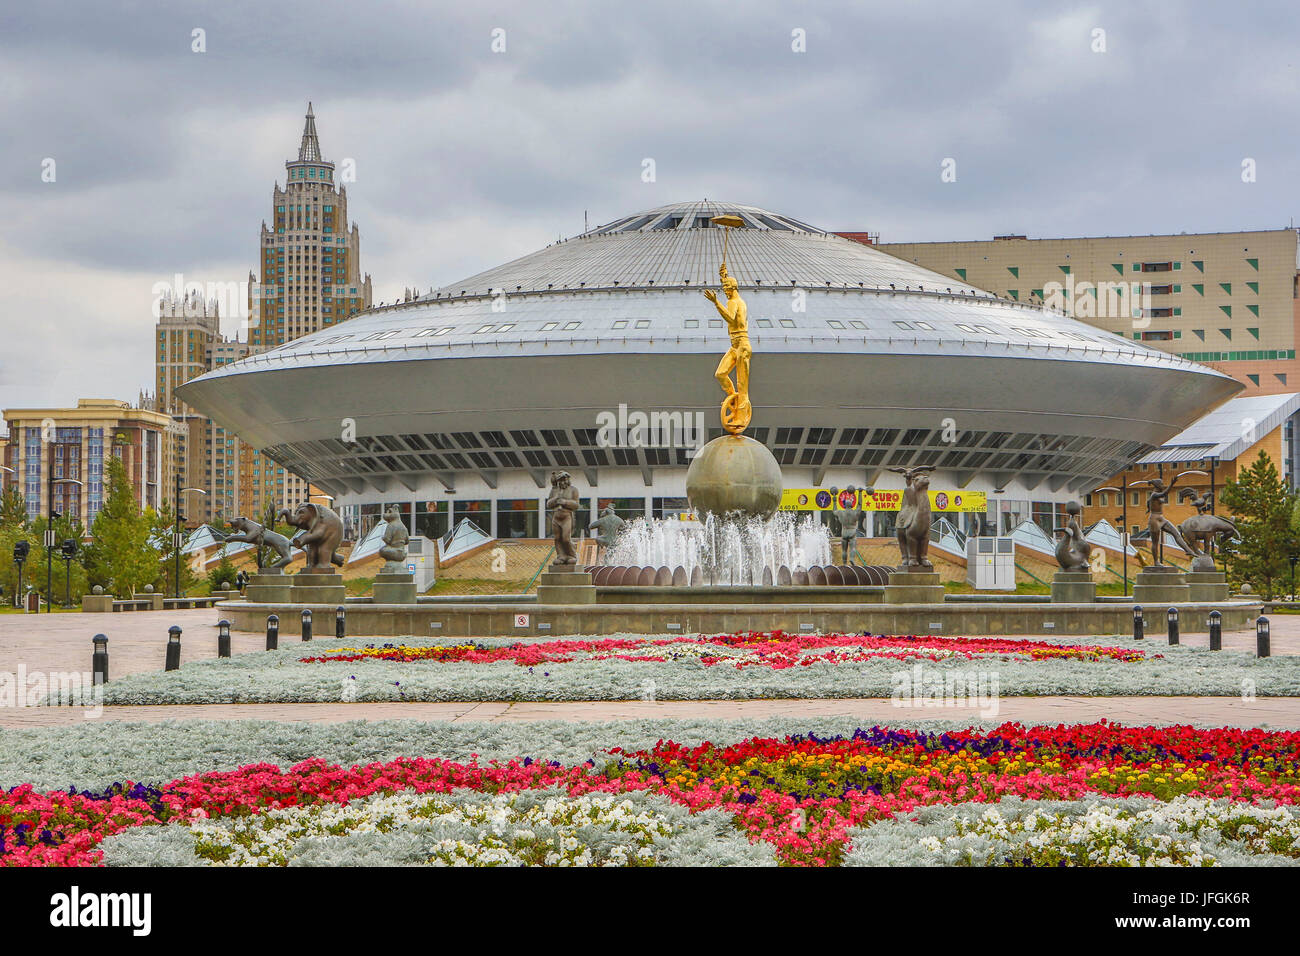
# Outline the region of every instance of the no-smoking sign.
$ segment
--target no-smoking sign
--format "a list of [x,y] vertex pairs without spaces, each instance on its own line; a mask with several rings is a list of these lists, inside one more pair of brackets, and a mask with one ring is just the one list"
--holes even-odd
[[521,614],[516,614],[514,617],[514,626],[517,628],[527,628],[530,624],[530,615],[525,613]]

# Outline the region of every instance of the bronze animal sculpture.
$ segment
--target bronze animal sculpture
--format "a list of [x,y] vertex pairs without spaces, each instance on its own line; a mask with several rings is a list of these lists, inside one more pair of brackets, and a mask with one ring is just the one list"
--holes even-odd
[[920,466],[911,468],[891,468],[887,470],[903,475],[906,484],[901,507],[897,517],[896,532],[902,558],[901,571],[920,568],[932,569],[933,565],[928,559],[929,533],[932,526],[932,515],[928,491],[930,482],[929,472],[933,470],[933,466]]
[[342,566],[344,561],[337,549],[343,538],[343,526],[341,518],[329,507],[309,502],[302,502],[291,515],[286,508],[279,513],[290,524],[303,532],[295,536],[292,543],[306,552],[306,564],[301,573],[332,573],[332,565]]
[[270,565],[270,569],[281,569],[292,562],[292,546],[288,538],[273,530],[269,530],[256,521],[240,516],[232,519],[230,524],[241,533],[229,535],[213,534],[224,542],[241,542],[253,544],[259,551],[263,547],[268,547],[276,552],[278,559],[274,564]]
[[1194,489],[1185,488],[1180,491],[1178,499],[1181,504],[1189,499],[1198,512],[1183,521],[1179,527],[1182,536],[1194,549],[1193,570],[1214,571],[1213,550],[1216,536],[1219,540],[1220,551],[1227,541],[1241,536],[1232,520],[1212,514],[1213,496],[1208,493],[1198,496]]
[[1092,545],[1085,540],[1079,521],[1081,507],[1078,501],[1070,501],[1065,505],[1068,518],[1065,526],[1053,529],[1060,536],[1055,551],[1056,560],[1063,570],[1071,572],[1082,572],[1090,570],[1090,560]]
[[380,572],[385,574],[398,573],[406,573],[407,546],[411,537],[397,507],[390,507],[385,511],[386,526],[382,535],[383,545],[377,553],[387,562]]

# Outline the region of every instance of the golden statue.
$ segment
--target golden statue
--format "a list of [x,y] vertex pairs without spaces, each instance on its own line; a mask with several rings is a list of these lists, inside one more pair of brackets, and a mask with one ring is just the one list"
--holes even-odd
[[[751,357],[752,353],[748,336],[747,306],[739,294],[737,281],[728,273],[726,262],[727,237],[731,228],[744,224],[737,216],[717,216],[710,221],[724,226],[724,253],[719,273],[726,302],[722,304],[713,290],[705,290],[704,294],[715,306],[727,325],[730,337],[730,346],[722,358],[715,375],[725,394],[721,407],[721,424],[729,434],[741,434],[751,421],[752,407],[748,391]],[[735,369],[736,379],[734,385],[729,374]]]

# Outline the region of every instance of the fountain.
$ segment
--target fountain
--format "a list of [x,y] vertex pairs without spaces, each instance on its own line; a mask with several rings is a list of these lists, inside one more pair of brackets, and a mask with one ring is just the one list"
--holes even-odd
[[675,519],[637,519],[624,528],[606,556],[606,565],[642,568],[667,568],[673,576],[688,584],[716,586],[769,586],[791,582],[814,567],[831,565],[831,543],[829,529],[810,515],[799,517],[790,512],[780,512],[768,519],[755,516],[708,514],[703,522]]

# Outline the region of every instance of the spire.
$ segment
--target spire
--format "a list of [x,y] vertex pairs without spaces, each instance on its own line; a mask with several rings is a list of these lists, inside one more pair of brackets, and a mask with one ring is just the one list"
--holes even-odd
[[322,156],[316,130],[314,112],[309,101],[299,153],[299,161],[313,161],[318,162],[322,160]]

